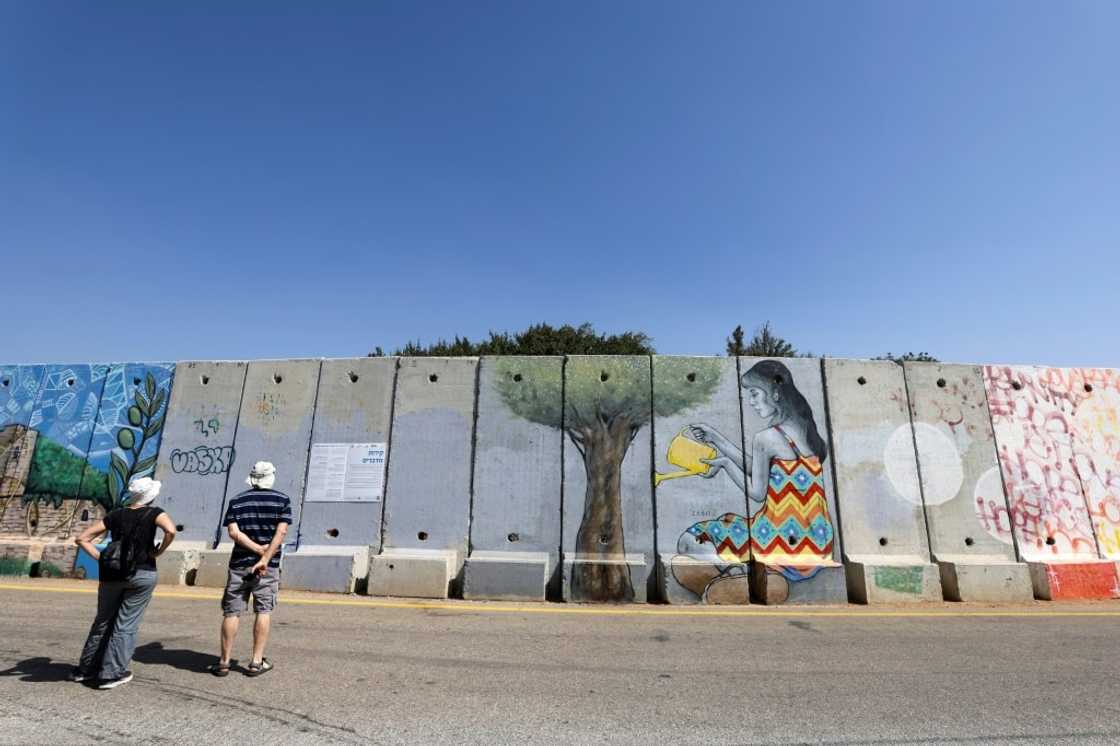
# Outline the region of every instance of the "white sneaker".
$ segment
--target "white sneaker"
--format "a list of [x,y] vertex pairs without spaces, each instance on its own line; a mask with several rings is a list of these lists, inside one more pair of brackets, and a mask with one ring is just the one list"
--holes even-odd
[[133,675],[131,671],[127,671],[118,678],[101,682],[97,688],[103,690],[111,689],[127,683],[133,679]]

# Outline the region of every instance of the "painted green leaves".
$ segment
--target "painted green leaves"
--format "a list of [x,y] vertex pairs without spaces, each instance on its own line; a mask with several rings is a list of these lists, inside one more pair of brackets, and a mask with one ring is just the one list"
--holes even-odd
[[149,370],[145,375],[142,387],[138,386],[133,395],[133,403],[127,410],[128,426],[121,426],[116,433],[116,442],[121,452],[114,451],[110,457],[110,465],[106,490],[107,499],[102,501],[107,510],[122,504],[129,481],[134,477],[146,474],[155,466],[156,455],[143,457],[145,445],[162,431],[166,413],[163,409],[167,396],[167,390],[158,386],[155,378]]

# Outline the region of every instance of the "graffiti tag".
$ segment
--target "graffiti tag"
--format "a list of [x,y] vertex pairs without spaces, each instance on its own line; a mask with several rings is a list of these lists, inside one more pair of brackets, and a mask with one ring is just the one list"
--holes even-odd
[[207,420],[198,419],[193,422],[200,434],[207,438],[211,434],[216,434],[220,429],[220,422],[217,417],[213,417]]
[[234,461],[235,453],[232,446],[214,447],[200,445],[193,449],[185,451],[174,449],[170,455],[171,469],[176,473],[196,473],[202,476],[214,474],[220,474],[228,472]]

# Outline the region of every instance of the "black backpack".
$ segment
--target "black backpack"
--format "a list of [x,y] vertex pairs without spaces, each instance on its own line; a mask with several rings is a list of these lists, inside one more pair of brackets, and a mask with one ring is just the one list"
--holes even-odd
[[142,515],[137,517],[130,531],[120,538],[115,538],[100,552],[99,563],[99,579],[106,582],[125,581],[135,573],[138,558],[134,556],[134,545],[131,539],[136,530],[147,522],[151,508],[145,508]]

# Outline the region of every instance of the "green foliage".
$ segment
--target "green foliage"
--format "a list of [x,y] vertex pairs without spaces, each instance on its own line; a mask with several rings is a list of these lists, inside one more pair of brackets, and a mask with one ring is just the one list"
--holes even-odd
[[726,352],[728,356],[736,357],[746,355],[746,345],[744,341],[744,331],[741,325],[737,325],[728,338],[726,342]]
[[743,356],[776,358],[797,356],[797,352],[791,343],[773,333],[769,321],[766,321],[757,331],[746,347]]
[[513,357],[504,357],[495,360],[496,388],[503,401],[510,410],[527,420],[556,428],[561,427],[562,413],[562,368],[551,361],[518,359]]
[[918,352],[920,353],[909,352],[896,356],[889,352],[884,355],[872,358],[876,360],[889,360],[901,365],[905,361],[921,362],[939,362],[939,360],[926,352]]
[[[598,334],[589,322],[576,327],[569,325],[556,327],[541,322],[517,333],[490,331],[488,339],[473,343],[466,337],[455,336],[451,342],[440,339],[436,343],[425,346],[418,341],[409,343],[395,351],[394,355],[409,356],[434,356],[438,357],[524,355],[534,356],[571,355],[647,355],[655,353],[650,337],[642,332],[628,331],[618,335]],[[382,349],[378,347],[369,355],[376,356]]]
[[659,357],[654,359],[654,373],[657,395],[654,400],[655,415],[662,417],[671,415],[705,402],[709,401],[720,382],[723,366],[718,358]]
[[62,500],[78,494],[86,464],[85,460],[70,452],[64,447],[40,434],[33,456],[22,501],[25,506],[33,501],[53,504],[56,507],[61,505]]
[[635,425],[650,421],[650,377],[648,359],[643,357],[579,357],[568,358],[567,364],[567,380],[565,386],[565,415],[567,428],[587,426],[597,422],[606,423],[620,416],[625,416]]
[[377,346],[366,356],[371,357],[385,357],[385,352],[381,346]]
[[161,432],[167,412],[160,413],[167,396],[166,390],[158,388],[154,377],[149,371],[145,378],[143,393],[138,389],[133,396],[135,404],[128,409],[128,420],[130,425],[140,430],[139,441],[133,430],[124,426],[118,429],[116,437],[118,445],[124,453],[123,457],[114,451],[110,457],[110,467],[108,475],[102,475],[100,483],[101,493],[94,498],[108,510],[118,507],[122,504],[128,484],[133,477],[144,474],[155,466],[156,456],[140,458],[147,442]]

